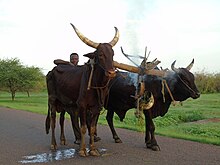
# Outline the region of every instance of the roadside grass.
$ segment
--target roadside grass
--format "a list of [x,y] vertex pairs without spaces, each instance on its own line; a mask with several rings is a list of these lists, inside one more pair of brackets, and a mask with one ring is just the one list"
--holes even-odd
[[11,108],[19,110],[23,110],[32,112],[42,114],[47,114],[47,94],[46,92],[38,93],[31,93],[29,98],[26,93],[17,92],[16,95],[15,99],[13,102],[10,95],[10,93],[2,92],[0,92],[0,106]]
[[[217,145],[220,145],[220,120],[216,121],[207,119],[220,119],[220,93],[215,94],[202,94],[200,98],[195,100],[191,99],[184,101],[182,107],[179,103],[175,106],[170,106],[168,113],[164,116],[155,118],[154,121],[156,129],[155,132],[159,135],[177,138],[205,143]],[[145,128],[144,122],[143,120],[139,121],[134,115],[134,110],[129,110],[125,117],[124,122],[120,122],[119,118],[116,116],[114,116],[114,125],[117,127],[129,129],[144,132]],[[105,119],[105,114],[100,117],[99,121],[103,124],[107,123]],[[196,122],[198,121],[205,121],[203,122]]]
[[188,123],[180,124],[176,126],[161,127],[157,127],[157,134],[161,135],[175,138],[179,138],[187,140],[195,141],[203,143],[218,145],[220,145],[220,129],[219,131],[220,126],[220,122],[216,123],[211,123],[207,122],[209,123]]
[[[168,112],[165,116],[161,117],[157,117],[154,121],[156,128],[156,134],[171,137],[178,138],[205,143],[217,145],[220,145],[220,124],[219,120],[215,121],[207,119],[220,119],[220,93],[215,94],[202,94],[200,98],[195,100],[191,99],[186,100],[182,105],[171,106]],[[45,115],[47,114],[47,92],[36,93],[32,93],[29,98],[26,93],[16,93],[16,97],[13,102],[9,93],[4,92],[0,92],[0,106],[16,109],[28,111]],[[144,119],[140,120],[137,119],[134,114],[135,110],[132,109],[127,112],[125,119],[122,123],[116,113],[113,118],[115,127],[129,129],[131,130],[144,132],[145,128]],[[106,116],[106,110],[102,110],[99,120],[99,124],[107,125]],[[198,121],[204,121],[202,122],[196,122]],[[68,114],[66,117],[69,118]]]

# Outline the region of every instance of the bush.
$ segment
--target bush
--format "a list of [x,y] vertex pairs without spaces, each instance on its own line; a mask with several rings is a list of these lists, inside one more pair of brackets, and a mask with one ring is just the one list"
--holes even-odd
[[185,122],[191,122],[201,120],[205,118],[203,116],[200,112],[196,111],[191,111],[193,112],[183,113],[179,116],[180,121]]
[[179,125],[177,124],[181,122],[178,115],[170,113],[168,113],[163,117],[158,117],[155,119],[154,119],[156,127],[166,127],[172,125]]
[[220,92],[220,75],[219,73],[215,74],[206,73],[203,71],[193,74],[195,75],[195,82],[197,86],[199,91],[201,92],[199,93],[216,93]]

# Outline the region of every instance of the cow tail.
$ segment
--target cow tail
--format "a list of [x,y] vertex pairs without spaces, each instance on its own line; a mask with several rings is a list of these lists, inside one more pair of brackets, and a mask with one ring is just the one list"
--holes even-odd
[[45,122],[46,134],[50,133],[49,132],[50,126],[51,121],[50,123],[51,120],[50,107],[48,104],[48,112],[47,117]]

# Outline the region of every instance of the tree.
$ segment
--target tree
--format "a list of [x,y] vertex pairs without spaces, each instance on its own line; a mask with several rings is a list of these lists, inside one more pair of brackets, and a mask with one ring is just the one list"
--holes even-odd
[[43,78],[44,76],[40,69],[35,67],[26,67],[22,65],[19,59],[15,58],[12,59],[0,60],[0,84],[1,88],[5,88],[10,90],[8,91],[12,94],[11,95],[13,101],[15,99],[15,95],[17,91],[26,91],[28,94],[29,97],[29,91],[36,86],[37,82]]
[[33,67],[28,67],[24,68],[24,69],[21,74],[23,79],[20,90],[22,91],[26,91],[28,95],[29,98],[30,95],[30,91],[33,90],[38,90],[40,87],[40,82],[45,81],[45,77],[41,71],[38,67],[35,67],[31,66]]
[[23,68],[20,62],[17,58],[13,58],[15,59],[11,59],[1,60],[0,63],[0,83],[2,87],[4,87],[8,88],[11,94],[12,98],[12,100],[14,100],[16,91],[20,88],[20,86],[21,78],[19,74],[20,74]]

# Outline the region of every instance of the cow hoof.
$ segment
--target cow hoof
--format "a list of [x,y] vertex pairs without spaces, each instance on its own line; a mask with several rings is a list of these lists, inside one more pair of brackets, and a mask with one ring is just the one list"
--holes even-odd
[[66,141],[65,140],[61,140],[60,144],[62,145],[66,145]]
[[81,141],[79,140],[75,140],[74,143],[75,144],[79,145]]
[[116,138],[118,139],[115,139],[115,143],[122,143],[121,139],[120,138]]
[[146,144],[147,148],[148,148],[154,151],[160,151],[160,147],[157,145],[153,145],[149,143]]
[[51,145],[50,148],[52,151],[56,151],[57,150],[57,146],[55,145]]
[[81,157],[85,157],[89,155],[88,154],[86,150],[81,150],[80,149],[79,154]]
[[155,145],[150,148],[154,151],[160,151],[160,147],[157,145]]
[[101,140],[101,138],[97,136],[94,136],[94,142],[97,142]]
[[100,156],[100,153],[96,150],[90,150],[89,153],[91,156]]

